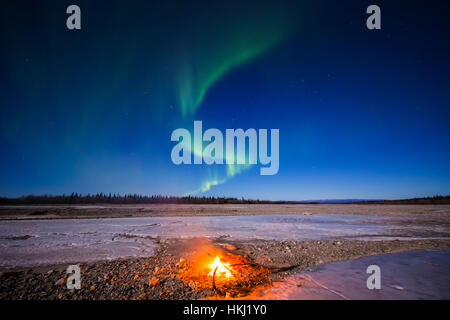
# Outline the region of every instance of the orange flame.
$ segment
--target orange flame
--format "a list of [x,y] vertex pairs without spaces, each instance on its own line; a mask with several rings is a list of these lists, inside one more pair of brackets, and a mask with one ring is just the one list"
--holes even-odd
[[210,266],[211,270],[208,275],[209,276],[214,276],[214,274],[219,275],[223,275],[228,278],[229,277],[232,275],[230,271],[231,269],[230,265],[227,261],[227,263],[223,263],[221,262],[219,257],[217,255],[214,261]]

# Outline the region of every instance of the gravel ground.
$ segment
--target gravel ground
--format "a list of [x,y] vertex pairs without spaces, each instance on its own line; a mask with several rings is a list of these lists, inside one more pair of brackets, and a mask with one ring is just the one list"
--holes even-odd
[[107,205],[98,207],[62,206],[0,206],[0,220],[9,219],[57,219],[80,218],[104,218],[170,216],[227,216],[273,214],[313,214],[317,213],[340,214],[357,214],[370,215],[423,217],[449,220],[450,214],[450,205],[373,205],[343,204],[279,205],[275,204],[263,205],[179,205],[156,204],[152,205],[119,205],[115,206]]
[[[66,265],[29,268],[19,268],[4,270],[0,273],[0,300],[19,299],[183,299],[198,299],[224,295],[224,291],[213,289],[213,285],[200,285],[194,281],[186,281],[182,265],[188,262],[195,264],[195,260],[191,260],[194,252],[202,252],[211,251],[241,257],[260,270],[268,270],[268,275],[255,281],[249,280],[250,287],[254,288],[258,285],[270,285],[270,281],[275,281],[306,268],[329,262],[346,260],[374,254],[389,253],[420,249],[441,249],[450,247],[450,239],[440,240],[415,240],[367,241],[344,240],[316,241],[286,241],[282,242],[257,240],[244,242],[225,241],[221,238],[211,241],[203,239],[192,239],[188,240],[167,240],[163,242],[156,256],[148,258],[126,259],[86,264],[80,264],[82,286],[80,290],[67,290],[66,285]],[[248,294],[248,291],[235,291],[231,295]]]

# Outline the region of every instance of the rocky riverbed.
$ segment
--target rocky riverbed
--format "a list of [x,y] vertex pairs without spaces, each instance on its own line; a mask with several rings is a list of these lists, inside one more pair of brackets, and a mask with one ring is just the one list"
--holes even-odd
[[[230,241],[222,239],[209,240],[203,239],[168,239],[161,242],[156,256],[146,258],[126,259],[79,264],[81,271],[81,290],[70,290],[66,288],[67,277],[66,270],[68,265],[59,265],[40,267],[3,269],[0,275],[0,299],[110,299],[193,299],[230,297],[248,294],[258,286],[270,286],[271,282],[279,280],[306,268],[334,261],[341,261],[375,254],[399,252],[418,249],[442,249],[450,247],[450,239],[432,240],[399,240],[377,241],[342,240],[312,241],[267,241],[263,240],[241,241]],[[240,256],[250,261],[252,265],[269,271],[267,278],[261,279],[246,291],[235,291],[232,295],[212,286],[200,285],[194,281],[187,282],[181,266],[195,251],[215,250],[227,254]]]

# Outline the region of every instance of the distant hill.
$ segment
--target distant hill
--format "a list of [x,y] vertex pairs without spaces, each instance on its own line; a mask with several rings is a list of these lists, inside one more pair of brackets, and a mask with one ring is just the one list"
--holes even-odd
[[363,204],[450,204],[450,196],[444,196],[436,195],[438,196],[419,198],[415,198],[396,200],[372,200],[356,202],[354,203]]
[[305,200],[300,202],[304,203],[308,203],[327,204],[343,204],[360,203],[372,201],[382,201],[384,200],[374,199],[323,199],[319,200]]

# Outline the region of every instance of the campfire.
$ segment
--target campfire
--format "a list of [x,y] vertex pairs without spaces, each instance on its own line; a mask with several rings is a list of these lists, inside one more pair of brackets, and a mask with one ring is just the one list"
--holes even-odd
[[231,268],[229,263],[223,263],[221,262],[219,257],[216,256],[215,260],[214,261],[210,266],[212,270],[210,271],[208,275],[213,277],[214,279],[216,275],[219,276],[224,276],[228,278],[232,276],[231,272]]
[[212,247],[207,247],[190,253],[186,253],[185,258],[180,259],[177,272],[178,278],[182,280],[194,290],[213,290],[213,294],[221,296],[237,297],[247,295],[255,287],[269,282],[269,270],[252,262],[250,258]]

